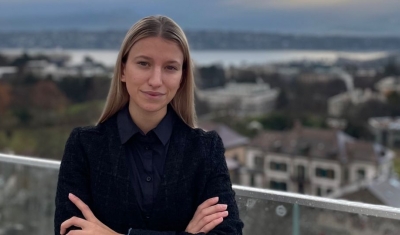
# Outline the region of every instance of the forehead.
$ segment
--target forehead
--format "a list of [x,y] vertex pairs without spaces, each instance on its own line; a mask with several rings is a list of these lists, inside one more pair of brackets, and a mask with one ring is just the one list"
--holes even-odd
[[180,47],[176,42],[159,37],[150,37],[141,39],[134,44],[130,50],[129,53],[130,56],[144,56],[149,57],[153,59],[161,59],[176,60],[179,62],[183,62],[183,53]]

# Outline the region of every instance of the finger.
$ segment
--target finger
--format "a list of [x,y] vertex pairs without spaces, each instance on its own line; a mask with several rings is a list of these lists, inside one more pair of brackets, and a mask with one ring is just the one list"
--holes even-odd
[[200,220],[209,215],[219,212],[224,211],[227,209],[227,205],[225,204],[216,204],[218,205],[211,206],[207,208],[205,208],[201,210],[197,210],[193,218],[194,223],[197,224]]
[[228,216],[228,211],[222,211],[224,212],[220,212],[214,213],[210,215],[204,217],[200,220],[198,222],[195,226],[198,230],[199,231],[205,226],[211,222],[220,218],[223,218]]
[[205,216],[213,214],[219,212],[228,210],[227,209],[227,204],[218,204],[211,206],[202,210],[201,214]]
[[82,230],[72,230],[65,235],[83,235],[87,234],[87,232]]
[[216,204],[218,202],[219,198],[220,197],[214,197],[209,199],[208,199],[201,204],[200,204],[196,210],[194,215],[193,218],[195,218],[197,214],[198,214],[204,209]]
[[209,232],[213,229],[218,225],[223,222],[223,218],[221,217],[219,218],[214,220],[209,223],[203,227],[203,228],[199,231],[203,233],[207,233]]
[[71,226],[75,226],[84,229],[86,227],[87,221],[85,220],[74,216],[67,220],[62,223],[60,227],[60,234],[65,234],[67,229],[71,227]]
[[218,202],[219,198],[220,197],[214,197],[209,199],[208,199],[198,206],[197,210],[201,210],[205,208],[209,207],[216,204]]
[[83,201],[73,194],[71,193],[69,193],[68,197],[78,208],[82,213],[86,220],[93,222],[97,221],[97,219],[94,215],[90,209]]

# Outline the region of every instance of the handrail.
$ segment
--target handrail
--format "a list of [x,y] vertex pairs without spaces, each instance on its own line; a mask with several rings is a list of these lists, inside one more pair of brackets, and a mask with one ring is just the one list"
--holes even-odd
[[374,216],[385,218],[400,220],[400,208],[396,208],[387,206],[369,204],[358,202],[327,198],[301,194],[286,192],[282,192],[273,190],[234,185],[233,188],[235,191],[237,196],[241,196],[248,197],[265,200],[275,201],[285,203],[302,205],[303,206],[336,211]]
[[60,161],[47,159],[30,157],[14,155],[4,154],[0,153],[0,162],[3,162],[12,163],[24,165],[37,167],[54,169],[58,170],[60,166]]
[[[233,189],[235,190],[237,196],[242,197],[248,197],[256,199],[268,200],[273,201],[292,204],[296,204],[304,206],[329,210],[374,216],[391,219],[400,220],[400,208],[368,204],[357,202],[333,199],[293,193],[276,191],[267,189],[256,188],[237,185],[233,185]],[[0,162],[10,163],[58,170],[60,165],[60,161],[43,159],[37,158],[13,155],[3,154],[0,153]]]

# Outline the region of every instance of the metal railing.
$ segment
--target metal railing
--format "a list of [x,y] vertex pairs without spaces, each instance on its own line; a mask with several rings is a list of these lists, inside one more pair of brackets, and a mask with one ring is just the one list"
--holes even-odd
[[[241,217],[245,224],[244,234],[290,234],[294,235],[307,234],[400,234],[400,208],[361,203],[278,191],[234,185],[233,188],[236,193],[236,197]],[[54,211],[54,199],[56,182],[60,163],[59,161],[12,155],[0,154],[0,235],[17,234],[25,234],[28,230],[30,234],[49,234],[42,231],[52,230],[52,218]],[[41,211],[46,215],[43,221],[46,225],[35,225],[35,220]],[[40,210],[32,210],[32,215],[22,207],[27,205],[32,207],[32,201],[36,203],[33,207],[44,208]],[[22,220],[19,215],[12,215],[13,211],[24,214],[26,220]],[[25,224],[31,215],[34,223],[30,225]],[[26,230],[25,228],[38,226],[37,233],[34,229]],[[17,200],[23,194],[25,200]],[[18,178],[22,183],[18,184]],[[11,182],[13,177],[15,182]],[[14,184],[15,189],[11,189]]]

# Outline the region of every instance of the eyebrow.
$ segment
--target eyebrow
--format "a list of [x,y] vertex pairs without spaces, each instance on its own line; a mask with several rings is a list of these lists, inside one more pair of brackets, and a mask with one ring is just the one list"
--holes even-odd
[[[148,60],[153,60],[152,58],[144,55],[140,55],[135,57],[134,58],[134,59],[138,59],[142,58]],[[167,63],[174,63],[181,64],[179,61],[175,60],[168,60]]]

